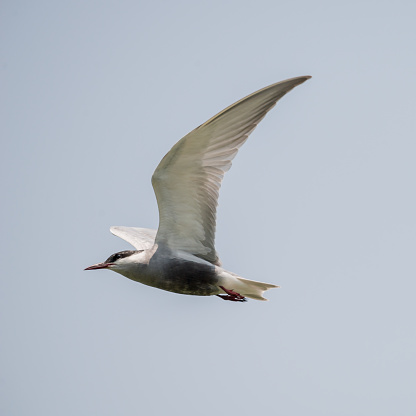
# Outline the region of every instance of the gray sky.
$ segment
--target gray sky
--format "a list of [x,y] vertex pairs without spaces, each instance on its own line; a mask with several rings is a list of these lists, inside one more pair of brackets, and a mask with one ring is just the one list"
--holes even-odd
[[[2,263],[0,299],[0,414],[5,415],[157,415],[270,414],[307,416],[416,414],[415,254],[416,244],[415,150],[416,110],[415,2],[409,1],[304,1],[152,1],[41,1],[3,1],[1,19],[1,93]],[[251,136],[224,180],[218,214],[217,247],[225,267],[247,278],[279,284],[282,288],[268,293],[269,302],[231,303],[214,297],[202,298],[172,294],[140,285],[111,272],[83,272],[84,268],[130,246],[108,232],[111,225],[158,227],[157,207],[149,179],[158,162],[178,139],[228,105],[268,84],[299,75],[314,76],[281,100]]]

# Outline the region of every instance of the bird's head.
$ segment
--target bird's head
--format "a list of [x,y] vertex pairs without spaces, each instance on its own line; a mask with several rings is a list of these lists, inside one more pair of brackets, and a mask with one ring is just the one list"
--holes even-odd
[[101,263],[95,264],[91,266],[84,269],[85,270],[109,269],[119,273],[123,274],[123,271],[130,269],[135,265],[140,264],[143,256],[144,250],[125,250],[111,255],[108,259]]

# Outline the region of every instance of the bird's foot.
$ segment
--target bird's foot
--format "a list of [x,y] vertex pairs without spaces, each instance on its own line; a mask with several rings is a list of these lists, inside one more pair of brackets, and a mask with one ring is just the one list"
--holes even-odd
[[245,297],[236,292],[232,290],[227,289],[222,286],[218,286],[227,294],[225,295],[216,295],[219,297],[223,299],[224,300],[226,300],[238,302],[246,302],[247,300]]

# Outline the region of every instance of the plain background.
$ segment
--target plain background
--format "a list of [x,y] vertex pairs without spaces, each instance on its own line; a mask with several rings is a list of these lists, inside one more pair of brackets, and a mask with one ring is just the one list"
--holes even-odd
[[[15,1],[1,3],[1,217],[0,414],[5,415],[201,415],[226,414],[331,415],[416,415],[415,255],[416,243],[415,209],[416,9],[414,1],[122,1]],[[260,125],[238,155],[222,187],[218,217],[217,247],[225,267],[243,276],[281,285],[281,289],[268,292],[269,302],[231,303],[212,297],[205,298],[176,295],[140,285],[108,271],[86,272],[82,269],[130,246],[107,231],[111,225],[158,227],[157,207],[149,179],[158,162],[178,139],[231,103],[269,84],[298,75],[314,76],[283,98]]]

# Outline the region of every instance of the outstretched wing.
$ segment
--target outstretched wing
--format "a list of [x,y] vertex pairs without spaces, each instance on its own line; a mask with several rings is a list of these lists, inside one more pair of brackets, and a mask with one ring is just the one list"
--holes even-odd
[[143,250],[152,248],[154,244],[157,231],[152,229],[132,227],[116,226],[112,226],[110,229],[111,233],[121,238],[129,243],[138,250]]
[[216,210],[219,191],[224,174],[230,169],[232,160],[253,130],[277,101],[293,88],[309,79],[309,76],[302,76],[277,83],[255,92],[230,106],[188,134],[175,144],[162,160],[153,174],[152,181],[158,204],[160,221],[155,243],[168,245],[172,249],[183,250],[193,254],[214,264],[219,264],[219,259],[215,249]]

